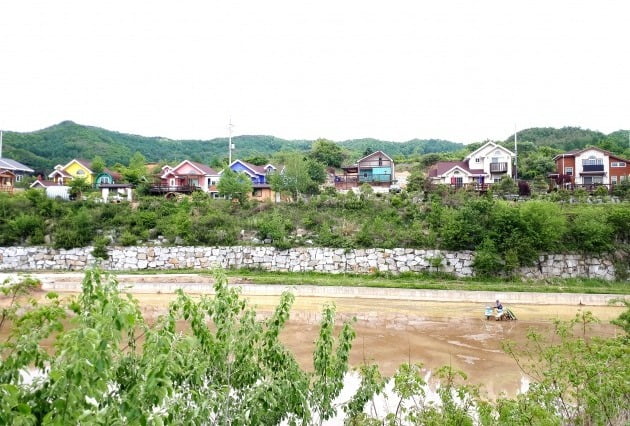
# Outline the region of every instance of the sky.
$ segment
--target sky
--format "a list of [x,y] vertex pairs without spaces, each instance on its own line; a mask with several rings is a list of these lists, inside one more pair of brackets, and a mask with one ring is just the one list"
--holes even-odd
[[517,128],[578,126],[607,133],[630,126],[630,3],[626,0],[496,0],[384,1],[324,0],[312,1],[242,0],[164,1],[160,0],[54,1],[13,0],[0,2],[0,130],[33,131],[67,120],[133,134],[181,139],[208,139],[227,136],[229,119],[234,123],[234,134],[266,134],[288,139],[313,139],[321,137],[336,140],[370,137],[394,141],[435,138],[467,143],[485,140],[504,140]]

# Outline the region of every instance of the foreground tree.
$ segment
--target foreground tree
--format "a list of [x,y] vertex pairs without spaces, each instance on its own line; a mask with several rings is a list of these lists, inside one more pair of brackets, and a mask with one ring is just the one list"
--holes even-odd
[[[346,424],[494,425],[499,424],[625,424],[630,417],[630,394],[629,309],[616,322],[626,333],[607,339],[587,336],[585,332],[594,320],[590,313],[579,314],[573,322],[557,323],[551,340],[531,331],[526,347],[507,344],[506,349],[533,380],[529,390],[513,399],[503,397],[495,402],[482,401],[477,388],[466,383],[466,375],[446,365],[435,372],[437,401],[427,397],[427,384],[420,364],[403,364],[394,376],[392,390],[384,393],[387,381],[373,364],[360,367],[360,387],[345,401],[339,402],[354,333],[349,323],[345,323],[335,338],[335,306],[325,305],[313,356],[313,372],[305,372],[279,339],[294,300],[290,293],[283,293],[273,313],[261,321],[235,288],[229,288],[222,272],[215,272],[214,297],[191,298],[180,291],[165,313],[152,326],[144,320],[138,302],[120,290],[115,278],[96,270],[87,270],[79,296],[63,300],[51,292],[42,305],[29,296],[40,284],[28,278],[16,283],[3,282],[0,293],[5,300],[0,311],[0,332],[8,337],[0,345],[0,424],[221,424],[319,424],[334,417],[343,407]],[[392,402],[393,411],[377,412],[373,397],[379,394]],[[55,336],[55,347],[46,349],[44,343]]]
[[220,195],[225,196],[232,199],[236,199],[239,203],[239,205],[244,206],[247,202],[251,193],[252,193],[253,185],[250,177],[244,173],[237,173],[229,168],[225,168],[217,185],[217,188]]
[[[310,374],[302,370],[291,353],[283,346],[278,337],[289,316],[293,296],[287,292],[282,295],[278,306],[269,318],[257,321],[255,311],[240,297],[237,290],[228,288],[225,276],[220,273],[215,274],[215,297],[194,299],[180,292],[166,314],[152,327],[144,321],[137,302],[120,291],[115,279],[96,270],[86,271],[82,293],[67,305],[54,294],[48,294],[49,304],[26,309],[18,303],[36,283],[31,281],[5,286],[3,292],[15,302],[2,310],[0,328],[12,321],[12,328],[7,341],[0,345],[0,424],[277,424],[283,421],[308,424],[330,418],[336,412],[332,404],[341,390],[354,334],[348,322],[343,326],[336,345],[334,334],[334,307],[326,305],[314,356],[315,372]],[[42,346],[43,340],[57,334],[57,344],[50,355]],[[177,332],[176,324],[186,323],[189,333]],[[34,378],[30,384],[25,381],[24,371],[31,371]],[[68,307],[72,313],[70,320],[65,317]]]

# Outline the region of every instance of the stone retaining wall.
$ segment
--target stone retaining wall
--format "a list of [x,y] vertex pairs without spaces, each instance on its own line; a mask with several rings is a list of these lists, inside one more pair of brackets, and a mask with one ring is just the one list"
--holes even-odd
[[[370,273],[378,271],[397,274],[403,272],[435,271],[435,259],[442,258],[442,263],[439,270],[461,277],[474,276],[472,265],[474,254],[468,251],[454,252],[435,250],[405,249],[357,249],[349,250],[329,248],[295,248],[283,251],[270,246],[190,247],[157,247],[116,247],[108,249],[109,259],[102,261],[102,269],[119,271],[150,269],[160,270],[185,268],[206,269],[218,265],[224,268],[258,268],[271,271],[291,271],[296,272],[313,271],[331,273]],[[81,270],[93,264],[92,247],[79,248],[67,250],[44,247],[0,247],[0,270]],[[524,277],[540,279],[558,277],[562,278],[585,277],[613,280],[615,276],[613,263],[609,259],[569,254],[551,254],[541,256],[536,266],[523,268],[518,272]]]

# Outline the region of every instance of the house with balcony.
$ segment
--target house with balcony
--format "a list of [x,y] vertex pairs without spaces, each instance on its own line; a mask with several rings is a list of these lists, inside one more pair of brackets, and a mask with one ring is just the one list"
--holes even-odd
[[488,186],[499,181],[506,176],[513,177],[513,160],[516,154],[504,147],[493,142],[487,142],[476,150],[470,153],[461,161],[443,162],[439,162],[433,165],[429,168],[428,175],[432,183],[448,185],[458,188],[465,187],[470,187],[477,190],[486,190]]
[[217,192],[216,185],[221,175],[210,167],[206,165],[188,160],[184,160],[174,167],[166,165],[162,167],[158,180],[150,189],[150,193],[157,194],[186,193],[191,193],[198,190],[208,193]]
[[554,159],[556,166],[556,172],[549,175],[550,178],[554,178],[558,182],[566,187],[575,188],[582,187],[586,189],[590,189],[596,186],[604,185],[610,187],[630,178],[630,160],[625,159],[602,149],[595,147],[587,147],[589,148],[578,149],[557,155]]
[[343,174],[334,176],[335,188],[342,190],[346,190],[359,187],[364,184],[372,186],[375,191],[387,191],[395,181],[395,164],[392,158],[380,150],[361,158],[354,164],[341,167]]

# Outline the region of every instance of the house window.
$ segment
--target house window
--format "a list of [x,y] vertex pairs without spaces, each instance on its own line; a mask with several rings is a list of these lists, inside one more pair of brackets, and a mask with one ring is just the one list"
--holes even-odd
[[617,184],[617,176],[611,176],[611,183],[613,184]]
[[22,178],[23,176],[19,174],[18,173],[15,177],[16,182],[21,182],[22,180]]
[[499,163],[500,158],[498,157],[492,157],[491,162],[494,163]]
[[500,176],[499,178],[494,178],[494,183],[497,183],[501,181],[501,180]]
[[571,176],[573,175],[573,167],[565,167],[565,171],[564,174]]
[[475,158],[475,163],[480,163],[480,158]]
[[603,184],[603,177],[601,176],[584,176],[583,181],[585,185],[599,184]]
[[624,162],[611,162],[611,167],[626,167],[626,163]]
[[79,176],[81,176],[85,174],[85,173],[82,169],[78,169],[80,170],[77,170],[76,174]]
[[595,156],[591,156],[587,159],[584,159],[582,162],[584,166],[595,165],[603,165],[603,159],[601,158],[596,158]]
[[463,185],[463,177],[459,176],[454,176],[452,177],[451,178],[451,185],[455,186],[456,187],[462,187]]
[[383,164],[383,162],[382,157],[379,157],[379,166],[382,166]]
[[262,197],[262,190],[260,189],[255,189],[253,192],[253,196],[256,197]]

